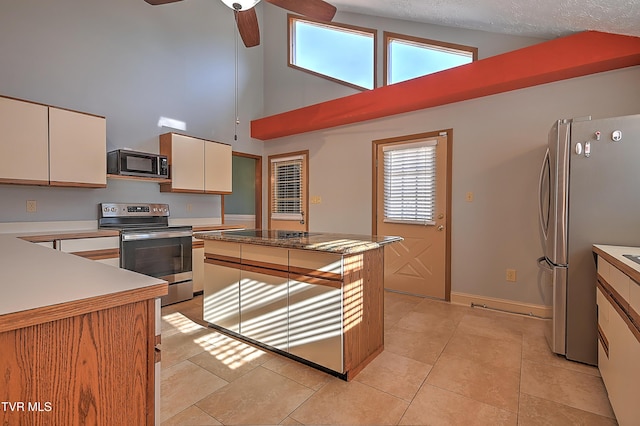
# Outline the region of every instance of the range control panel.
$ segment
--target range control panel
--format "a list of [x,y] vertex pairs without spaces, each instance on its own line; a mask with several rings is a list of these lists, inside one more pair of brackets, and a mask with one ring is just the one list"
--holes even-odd
[[100,216],[104,218],[109,217],[140,217],[161,216],[168,217],[170,214],[168,204],[134,204],[112,203],[100,203]]

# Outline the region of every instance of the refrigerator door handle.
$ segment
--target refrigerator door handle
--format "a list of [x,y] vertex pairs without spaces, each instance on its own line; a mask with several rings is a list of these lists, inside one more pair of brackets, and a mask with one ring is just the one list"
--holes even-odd
[[538,268],[548,272],[553,272],[553,268],[552,267],[547,260],[545,256],[543,256],[537,259],[538,267]]
[[[539,219],[540,227],[542,231],[545,241],[548,239],[548,216],[547,219],[547,223],[545,223],[545,219],[544,215],[543,206],[544,204],[542,199],[543,195],[544,173],[548,166],[550,167],[549,163],[550,157],[550,152],[549,148],[547,148],[544,159],[542,163],[539,179],[538,193],[539,205]],[[547,216],[549,213],[547,211]]]

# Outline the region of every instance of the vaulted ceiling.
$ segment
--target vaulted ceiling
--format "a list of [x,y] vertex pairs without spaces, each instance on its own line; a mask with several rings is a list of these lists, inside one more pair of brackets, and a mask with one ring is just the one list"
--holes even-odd
[[552,38],[586,30],[594,30],[618,34],[640,36],[640,0],[635,0],[327,0],[337,7],[339,11],[351,12],[449,26],[526,36]]

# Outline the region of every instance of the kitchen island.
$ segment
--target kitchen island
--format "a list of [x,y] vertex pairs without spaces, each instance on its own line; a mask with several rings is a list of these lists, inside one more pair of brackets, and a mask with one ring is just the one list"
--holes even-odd
[[0,424],[107,424],[111,425],[154,424],[158,405],[156,401],[157,340],[159,336],[156,317],[159,312],[158,298],[167,293],[167,282],[24,241],[15,235],[0,234],[0,267],[4,274],[0,286],[0,394],[3,405],[0,415]]
[[403,240],[403,238],[289,231],[242,230],[225,232],[194,233],[194,237],[205,241],[205,274],[203,318],[214,328],[300,361],[349,381],[384,349],[383,303],[384,299],[384,245]]

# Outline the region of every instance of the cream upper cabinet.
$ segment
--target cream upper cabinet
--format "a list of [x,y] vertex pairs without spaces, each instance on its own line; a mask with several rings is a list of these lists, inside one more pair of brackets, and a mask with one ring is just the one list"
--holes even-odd
[[0,97],[0,183],[13,183],[43,185],[49,185],[48,133],[48,106],[9,98]]
[[211,142],[205,142],[205,192],[222,193],[232,193],[232,147],[229,145]]
[[106,122],[105,118],[58,108],[49,107],[50,185],[63,186],[106,187]]
[[102,117],[0,96],[0,183],[87,187],[106,187],[106,119]]
[[[175,134],[165,134],[160,136],[160,147],[161,155],[167,155],[170,167],[171,190],[178,192],[204,192],[204,149],[202,140],[181,135]],[[164,185],[162,189],[167,189]]]
[[215,193],[231,193],[231,171],[232,153],[231,146],[211,141],[173,133],[168,133],[160,136],[160,153],[168,157],[169,162],[171,183],[161,184],[161,191],[166,192]]

